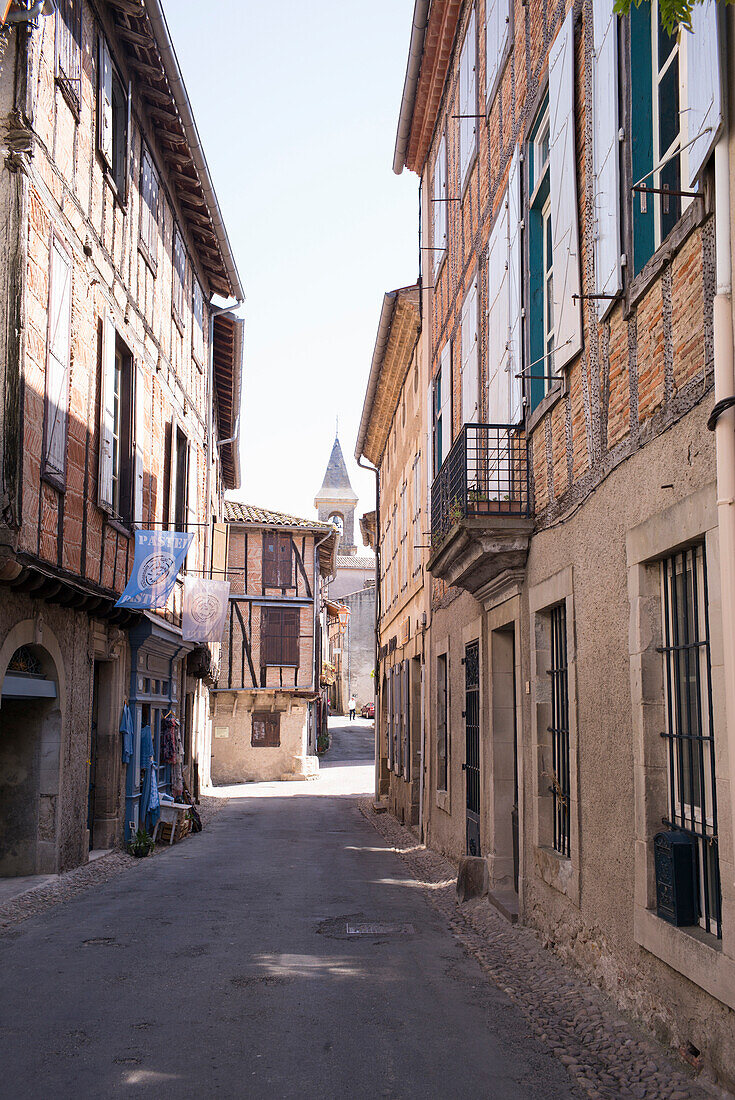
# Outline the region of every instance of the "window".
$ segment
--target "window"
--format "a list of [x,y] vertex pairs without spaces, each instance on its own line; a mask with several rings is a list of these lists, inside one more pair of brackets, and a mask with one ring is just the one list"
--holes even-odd
[[252,716],[251,747],[280,747],[280,712],[254,712]]
[[123,203],[127,197],[127,179],[129,156],[130,108],[130,87],[126,89],[111,56],[109,48],[104,38],[99,38],[98,137],[99,149],[110,180]]
[[421,546],[422,542],[421,525],[421,457],[420,453],[414,458],[413,470],[413,574],[418,573],[421,567]]
[[203,366],[204,360],[204,304],[203,293],[198,280],[194,277],[192,292],[192,312],[193,318],[192,351],[195,360],[199,366]]
[[299,667],[299,625],[300,613],[298,608],[261,607],[260,668],[268,666],[288,666]]
[[178,228],[174,226],[173,239],[173,286],[172,307],[174,316],[181,326],[183,325],[184,317],[184,311],[186,276],[187,264],[186,251],[183,238]]
[[570,746],[566,606],[562,603],[550,609],[551,666],[549,670],[551,689],[551,716],[552,762],[553,772],[550,778],[552,790],[553,824],[553,848],[563,856],[570,857]]
[[477,106],[476,83],[476,21],[475,10],[473,6],[470,16],[460,56],[459,85],[459,147],[460,189],[464,189],[477,146]]
[[141,160],[141,192],[140,215],[140,234],[139,241],[142,252],[155,274],[157,268],[158,248],[159,180],[149,151],[144,148]]
[[509,0],[486,0],[486,101],[489,108],[494,98],[505,59],[509,50],[511,39],[511,30],[512,6]]
[[401,525],[400,538],[401,560],[401,589],[406,588],[408,581],[408,511],[407,482],[404,481],[401,488],[400,500],[401,510]]
[[452,434],[451,412],[452,390],[451,365],[451,344],[448,340],[441,354],[440,361],[440,368],[434,382],[432,419],[433,429],[432,451],[434,464],[433,477],[436,478],[442,465],[450,450]]
[[437,659],[437,790],[448,791],[448,689],[447,666],[447,654],[440,654]]
[[98,499],[101,507],[128,527],[132,522],[134,477],[132,420],[134,403],[133,396],[134,362],[131,353],[117,334],[112,318],[108,315],[103,321],[100,449]]
[[392,548],[391,557],[392,579],[392,601],[397,599],[400,589],[400,579],[398,571],[399,567],[398,562],[398,552],[400,537],[398,526],[398,505],[394,504],[392,512]]
[[447,242],[447,162],[446,135],[442,134],[434,165],[432,189],[432,270],[435,278],[446,252]]
[[81,41],[82,19],[82,0],[57,0],[55,25],[56,37],[56,77],[72,108],[78,116],[81,103]]
[[189,446],[187,437],[177,424],[175,432],[175,462],[172,474],[174,497],[173,517],[175,530],[181,532],[185,531],[188,508],[188,470]]
[[329,522],[336,527],[341,540],[344,533],[344,520],[342,515],[338,513],[332,513],[329,517]]
[[661,566],[666,712],[666,738],[668,749],[668,826],[688,834],[695,846],[700,925],[708,932],[722,936],[712,707],[710,649],[709,645],[707,575],[704,546],[694,546],[664,559]]
[[573,15],[571,9],[549,51],[549,90],[531,130],[528,149],[529,199],[528,267],[529,271],[528,344],[529,355],[526,396],[529,409],[535,408],[565,367],[578,353],[582,347],[578,213],[577,206],[574,95],[574,50]]
[[71,341],[71,312],[72,268],[70,258],[55,235],[51,244],[50,263],[44,433],[44,475],[50,478],[59,488],[63,488],[65,476],[69,393],[69,376]]
[[262,583],[264,587],[286,588],[292,586],[292,539],[289,533],[273,531],[263,533]]

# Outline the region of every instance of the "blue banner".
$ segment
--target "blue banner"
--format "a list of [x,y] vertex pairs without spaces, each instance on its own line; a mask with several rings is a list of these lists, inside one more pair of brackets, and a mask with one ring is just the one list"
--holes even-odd
[[165,607],[193,539],[193,534],[167,531],[143,531],[136,531],[133,569],[127,585],[115,606],[139,609],[160,609]]

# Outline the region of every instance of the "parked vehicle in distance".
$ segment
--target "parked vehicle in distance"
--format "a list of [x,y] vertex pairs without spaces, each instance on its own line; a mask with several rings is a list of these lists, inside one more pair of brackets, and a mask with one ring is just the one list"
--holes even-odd
[[374,703],[370,703],[366,703],[361,709],[360,714],[362,718],[374,719]]

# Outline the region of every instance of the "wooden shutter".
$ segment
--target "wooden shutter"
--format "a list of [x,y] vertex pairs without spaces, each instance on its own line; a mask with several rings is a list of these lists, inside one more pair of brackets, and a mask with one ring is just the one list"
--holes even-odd
[[387,738],[387,752],[388,768],[392,771],[394,758],[393,745],[393,679],[392,670],[389,670],[387,680],[387,715],[388,719]]
[[139,527],[145,527],[143,497],[146,454],[149,450],[146,434],[145,413],[147,406],[147,400],[145,382],[145,372],[142,361],[138,360],[135,367],[134,409],[135,421],[135,460],[134,483],[134,505],[133,516],[134,524]]
[[280,712],[254,712],[252,717],[251,738],[251,746],[256,747],[280,747]]
[[292,586],[292,547],[290,534],[279,533],[277,540],[277,582],[279,587],[286,588]]
[[169,452],[168,517],[168,526],[171,531],[176,529],[176,504],[178,445],[178,423],[175,416],[171,418],[169,428],[170,448]]
[[282,632],[280,662],[285,665],[297,666],[300,664],[299,657],[299,645],[300,613],[299,609],[290,609],[284,608],[281,613],[282,617]]
[[471,11],[460,57],[459,99],[460,101],[459,118],[460,154],[460,187],[464,187],[471,160],[476,145],[477,119],[471,116],[477,114],[476,89],[476,20],[474,6]]
[[403,738],[402,749],[403,773],[406,779],[410,779],[411,769],[409,755],[409,726],[410,718],[409,685],[409,661],[404,661],[401,666],[402,684],[402,708]]
[[46,371],[45,442],[45,470],[63,478],[66,466],[66,454],[69,388],[69,375],[71,340],[72,268],[70,258],[54,236],[51,245],[48,326],[48,341]]
[[99,42],[99,76],[98,99],[98,138],[99,150],[107,164],[108,168],[113,169],[113,72],[111,55],[105,39],[100,35]]
[[510,302],[508,270],[508,197],[507,192],[491,232],[488,246],[487,269],[488,301],[488,353],[487,381],[488,389],[488,423],[505,423],[509,411],[508,354],[509,306]]
[[427,392],[427,435],[426,456],[427,460],[426,467],[426,476],[427,496],[426,500],[427,510],[427,517],[431,517],[431,489],[433,478],[433,438],[434,416],[434,383],[430,382]]
[[721,61],[718,9],[717,0],[703,0],[702,4],[695,4],[692,10],[691,20],[693,33],[682,31],[682,37],[686,42],[686,98],[681,98],[682,120],[686,120],[682,142],[693,141],[688,151],[689,181],[692,186],[696,184],[722,129],[723,119]]
[[[620,204],[618,138],[619,123],[618,102],[618,17],[613,8],[614,0],[593,0],[594,45],[593,86],[594,98],[593,135],[596,294],[616,294],[621,286],[620,245]],[[614,303],[601,298],[598,303],[598,318],[604,317]]]
[[122,152],[122,160],[121,171],[116,182],[123,202],[127,202],[132,156],[132,85],[129,81],[126,90],[125,117],[125,131],[122,136],[124,144]]
[[441,377],[440,385],[441,403],[441,422],[442,420],[440,467],[446,458],[451,448],[453,426],[452,421],[452,370],[451,341],[448,340],[441,354]]
[[502,63],[509,43],[511,10],[509,0],[487,0],[486,7],[486,100],[488,107],[495,96]]
[[521,174],[519,149],[517,145],[513,152],[509,173],[508,188],[508,231],[509,235],[508,270],[509,309],[508,324],[508,355],[507,364],[510,397],[508,422],[514,424],[521,422],[523,410],[523,391],[521,374],[523,365],[522,348],[522,298],[521,237],[522,225]]
[[113,440],[115,429],[115,375],[116,365],[115,358],[116,332],[114,322],[110,314],[105,314],[102,323],[102,356],[100,442],[98,482],[98,504],[107,511],[113,511]]
[[478,423],[480,418],[479,413],[479,402],[477,300],[477,281],[475,280],[469,290],[462,307],[461,330],[461,379],[462,423]]
[[194,441],[190,439],[187,449],[187,529],[195,535],[195,543],[199,541],[197,537],[199,529],[197,525],[199,521],[199,495],[198,490],[199,486],[198,471],[198,452]]
[[574,57],[573,12],[570,8],[558,35],[551,46],[549,56],[550,168],[550,189],[552,221],[554,321],[555,331],[554,371],[560,371],[581,350],[581,301],[573,296],[580,294],[580,275],[574,115]]
[[262,606],[261,611],[260,659],[260,667],[280,664],[281,609]]
[[262,582],[264,587],[279,587],[278,556],[278,533],[274,531],[263,531]]
[[433,229],[432,238],[432,269],[435,275],[438,270],[440,262],[447,244],[447,208],[446,169],[447,165],[446,148],[446,137],[443,133],[438,149],[434,167],[433,185],[432,224]]

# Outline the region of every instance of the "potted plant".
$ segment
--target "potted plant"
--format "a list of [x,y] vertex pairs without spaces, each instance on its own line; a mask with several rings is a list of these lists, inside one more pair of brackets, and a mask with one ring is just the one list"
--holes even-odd
[[139,827],[134,837],[130,842],[128,846],[128,850],[130,854],[138,858],[148,857],[155,848],[155,843],[153,839],[143,827]]

